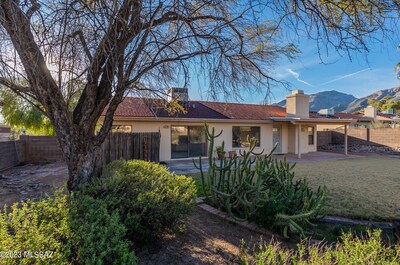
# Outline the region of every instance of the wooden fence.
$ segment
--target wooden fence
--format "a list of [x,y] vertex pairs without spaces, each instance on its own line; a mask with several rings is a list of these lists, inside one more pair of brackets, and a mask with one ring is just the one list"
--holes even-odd
[[[116,159],[136,159],[159,162],[160,136],[159,132],[147,132],[143,133],[110,133],[102,145],[101,155],[100,160],[101,166],[105,165]],[[22,136],[19,141],[0,142],[0,170],[17,165],[21,163],[33,163],[59,160],[63,160],[63,155],[58,143],[56,137],[46,136]]]
[[159,162],[160,133],[156,132],[150,133],[112,133],[108,135],[102,146],[101,157],[102,164],[105,165],[109,163],[114,160],[121,159],[129,160],[134,159],[144,160],[148,161]]

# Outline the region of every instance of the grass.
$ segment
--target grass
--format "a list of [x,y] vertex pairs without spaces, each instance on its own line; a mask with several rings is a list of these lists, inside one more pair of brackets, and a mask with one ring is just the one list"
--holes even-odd
[[[353,159],[305,163],[297,164],[294,170],[297,177],[301,178],[305,177],[313,188],[325,185],[329,191],[329,198],[327,202],[326,214],[360,219],[375,220],[385,220],[400,219],[400,159],[387,157],[366,157]],[[197,184],[198,196],[202,195],[200,180],[200,175],[197,173],[190,175],[196,180]]]
[[329,193],[329,199],[327,203],[327,213],[333,215],[372,220],[383,220],[400,219],[400,159],[387,157],[368,157],[364,158],[330,161],[297,164],[294,170],[297,177],[306,178],[309,182],[311,186],[315,188],[321,185],[327,186]]

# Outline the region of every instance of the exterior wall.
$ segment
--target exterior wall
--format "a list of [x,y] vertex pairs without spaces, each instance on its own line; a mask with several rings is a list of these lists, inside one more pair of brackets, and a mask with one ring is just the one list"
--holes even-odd
[[[173,121],[121,121],[115,120],[113,125],[132,125],[132,132],[160,132],[161,136],[160,151],[160,161],[166,161],[171,160],[171,126],[201,126],[205,123],[202,121],[187,122]],[[273,124],[257,123],[230,123],[212,122],[208,122],[210,128],[214,127],[217,134],[222,130],[223,131],[220,137],[215,140],[215,146],[221,145],[223,140],[225,143],[225,151],[231,151],[236,150],[238,154],[240,150],[246,150],[246,148],[232,148],[232,126],[260,126],[260,146],[255,149],[256,153],[264,149],[265,154],[273,149],[272,130]],[[288,129],[286,124],[282,123],[282,153],[287,153],[288,147],[287,137]]]
[[23,142],[21,141],[7,141],[5,142],[0,142],[0,170],[12,167],[17,165],[21,162],[20,152],[18,152],[23,146]]
[[317,125],[317,131],[324,131],[340,129],[344,128],[344,125],[332,124],[333,125],[329,124],[319,124],[321,125]]
[[[312,125],[303,125],[301,126],[300,139],[300,143],[301,153],[303,154],[311,152],[316,152],[317,150],[317,133],[316,126]],[[289,140],[288,138],[289,146],[288,153],[298,154],[298,140],[297,133],[298,135],[297,125],[294,125],[290,124],[289,127],[289,136],[288,134]],[[308,132],[307,128],[310,127],[314,127],[314,144],[309,146],[308,141]]]
[[[377,145],[390,147],[396,149],[400,148],[400,128],[353,128],[348,130],[348,144],[351,145],[365,144],[368,145]],[[336,144],[344,144],[344,130],[336,130],[331,132],[331,136],[332,138],[331,143]],[[318,132],[321,133],[328,133],[326,132]]]
[[24,161],[35,162],[52,161],[63,160],[63,155],[57,139],[56,137],[52,136],[21,136],[20,139],[21,141],[25,141],[25,156]]
[[[236,150],[237,154],[241,150],[246,150],[246,148],[236,148],[232,147],[232,126],[260,126],[260,146],[255,149],[256,153],[262,150],[266,153],[271,151],[273,147],[273,125],[278,125],[282,126],[281,135],[281,142],[282,154],[293,153],[297,153],[296,131],[296,127],[286,122],[276,122],[272,124],[260,123],[231,123],[211,121],[208,123],[211,128],[215,128],[216,133],[223,131],[220,137],[215,140],[215,146],[221,145],[223,140],[225,143],[225,151],[231,151]],[[160,143],[160,161],[166,161],[171,160],[171,126],[201,126],[205,123],[202,121],[195,121],[191,122],[183,121],[122,121],[114,120],[113,125],[128,125],[132,126],[132,132],[160,132],[161,136]],[[301,133],[302,141],[301,139],[302,146],[301,147],[302,153],[315,152],[317,149],[317,133],[315,128],[314,135],[314,145],[308,145],[307,125]]]

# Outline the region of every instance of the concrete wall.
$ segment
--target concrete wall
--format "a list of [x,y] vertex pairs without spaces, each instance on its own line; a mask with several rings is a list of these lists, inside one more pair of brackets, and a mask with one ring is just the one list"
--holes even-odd
[[[368,145],[380,145],[387,146],[393,148],[400,148],[400,128],[352,128],[348,130],[348,144],[351,145],[365,144]],[[344,130],[334,130],[332,131],[322,131],[318,132],[318,139],[325,139],[319,141],[319,147],[322,143],[331,144],[344,144]]]
[[57,138],[53,136],[21,136],[20,139],[21,141],[25,141],[25,154],[24,161],[27,162],[34,162],[32,163],[39,162],[50,161],[63,160],[63,155],[58,142]]
[[4,142],[0,142],[0,170],[8,168],[15,166],[19,164],[21,160],[19,159],[25,159],[19,154],[23,154],[22,149],[23,151],[23,142],[21,141],[6,141]]

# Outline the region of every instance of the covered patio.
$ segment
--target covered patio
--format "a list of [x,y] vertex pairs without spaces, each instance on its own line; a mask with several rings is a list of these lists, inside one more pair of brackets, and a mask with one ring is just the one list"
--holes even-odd
[[316,150],[309,150],[310,142],[304,142],[304,139],[308,139],[307,134],[308,134],[307,128],[313,128],[312,139],[307,140],[312,142],[313,148],[315,148],[314,143],[315,145],[317,141],[316,136],[316,131],[317,125],[334,125],[343,126],[344,130],[344,155],[348,156],[348,136],[347,134],[348,126],[355,121],[352,119],[337,119],[315,118],[296,118],[287,117],[283,118],[273,118],[272,120],[275,122],[289,122],[289,135],[288,135],[291,148],[289,151],[288,157],[294,154],[297,156],[297,159],[302,159],[302,156],[308,155],[310,153],[315,153]]
[[[275,155],[273,157],[279,160],[285,157],[288,162],[293,163],[306,163],[324,161],[330,161],[348,159],[359,158],[363,156],[357,155],[353,155],[337,153],[329,152],[312,152],[301,155],[300,159],[297,154]],[[178,174],[188,174],[197,173],[200,171],[194,167],[192,159],[175,159],[170,161],[164,162],[171,172]],[[206,170],[208,169],[208,163],[206,158],[202,158],[203,165],[203,169]],[[199,158],[195,158],[196,162],[198,162]]]

